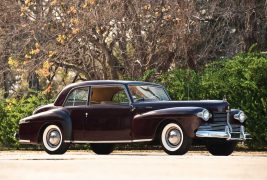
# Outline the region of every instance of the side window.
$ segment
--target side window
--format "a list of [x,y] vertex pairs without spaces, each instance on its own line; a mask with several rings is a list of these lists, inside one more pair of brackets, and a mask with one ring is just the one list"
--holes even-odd
[[74,90],[69,94],[68,98],[65,102],[64,106],[85,106],[87,105],[89,89],[88,87],[81,87],[83,88],[78,88]]
[[113,95],[112,102],[119,104],[129,104],[129,101],[127,95],[124,90],[122,90]]
[[91,91],[90,105],[96,104],[105,105],[127,105],[129,104],[129,100],[123,86],[111,86],[105,85],[107,86],[92,86]]

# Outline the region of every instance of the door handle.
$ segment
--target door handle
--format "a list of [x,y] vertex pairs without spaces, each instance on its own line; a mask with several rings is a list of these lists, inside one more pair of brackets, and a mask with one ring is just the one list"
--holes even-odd
[[88,113],[86,111],[85,115],[87,119],[88,116]]
[[132,105],[131,104],[130,108],[132,112],[135,111],[136,108]]

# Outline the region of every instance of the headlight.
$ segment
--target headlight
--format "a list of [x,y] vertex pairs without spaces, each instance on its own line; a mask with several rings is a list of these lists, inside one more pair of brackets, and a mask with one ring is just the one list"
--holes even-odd
[[238,112],[240,113],[234,115],[234,118],[241,122],[242,124],[247,118],[247,117],[243,111]]
[[208,121],[211,116],[212,116],[209,112],[209,111],[205,109],[201,112],[197,113],[197,116],[201,118],[206,121]]

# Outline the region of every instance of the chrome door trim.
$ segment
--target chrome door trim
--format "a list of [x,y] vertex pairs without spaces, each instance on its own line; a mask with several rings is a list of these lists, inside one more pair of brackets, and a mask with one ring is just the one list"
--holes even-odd
[[154,140],[152,139],[138,139],[134,140],[122,140],[106,141],[78,141],[66,140],[63,142],[68,143],[126,143],[141,142],[148,142]]

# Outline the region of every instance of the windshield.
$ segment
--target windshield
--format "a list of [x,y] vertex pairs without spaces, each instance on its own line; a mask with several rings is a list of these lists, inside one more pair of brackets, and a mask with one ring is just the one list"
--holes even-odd
[[134,102],[147,101],[168,101],[170,100],[166,92],[161,86],[145,85],[129,85],[129,88],[134,101]]

